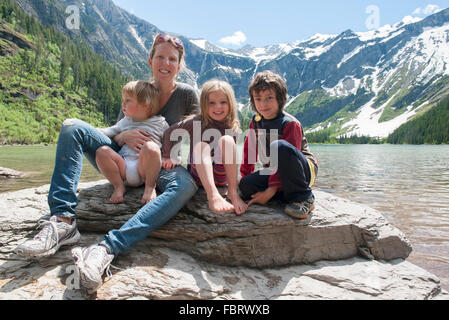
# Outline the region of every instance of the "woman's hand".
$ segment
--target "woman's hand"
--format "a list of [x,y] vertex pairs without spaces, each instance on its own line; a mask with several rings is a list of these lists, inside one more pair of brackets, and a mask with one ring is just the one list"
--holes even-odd
[[179,163],[175,162],[170,159],[162,158],[162,168],[163,168],[168,171],[169,170],[171,170],[177,166],[179,166]]
[[145,143],[151,140],[148,133],[144,130],[140,129],[134,129],[132,130],[128,130],[114,136],[114,141],[120,146],[124,146],[122,145],[126,144],[133,150],[139,154],[140,150]]
[[258,192],[252,195],[252,199],[248,202],[248,206],[249,206],[254,203],[264,205],[275,195],[277,191],[277,187],[270,187],[265,190],[260,192]]

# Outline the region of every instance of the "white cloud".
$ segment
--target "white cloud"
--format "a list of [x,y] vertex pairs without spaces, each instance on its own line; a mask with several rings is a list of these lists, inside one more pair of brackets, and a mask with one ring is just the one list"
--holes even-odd
[[436,13],[441,10],[439,6],[434,4],[430,4],[423,8],[419,7],[414,10],[412,14],[415,15],[428,15]]
[[423,13],[426,14],[432,14],[438,11],[439,10],[439,6],[438,5],[430,4],[425,8],[424,7]]
[[241,31],[238,31],[233,34],[233,35],[221,38],[219,41],[224,44],[233,45],[238,46],[245,42],[247,39],[246,35]]
[[423,10],[419,7],[420,8],[417,8],[414,10],[412,14],[415,15],[420,15],[422,11]]

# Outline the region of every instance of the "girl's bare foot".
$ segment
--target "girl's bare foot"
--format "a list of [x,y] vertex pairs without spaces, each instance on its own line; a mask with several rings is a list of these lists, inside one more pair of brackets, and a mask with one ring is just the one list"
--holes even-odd
[[121,187],[116,187],[115,186],[114,191],[109,200],[110,202],[115,204],[124,203],[124,195],[126,191],[126,190],[125,186],[119,186]]
[[157,194],[155,188],[145,188],[145,189],[141,202],[142,204],[146,204],[153,200],[157,197]]
[[211,210],[219,213],[224,212],[232,211],[234,210],[234,206],[223,198],[219,193],[215,195],[210,196],[212,197],[208,197],[208,201],[209,207]]
[[236,214],[239,215],[243,214],[248,209],[248,205],[244,202],[238,194],[239,193],[228,193],[228,197],[231,201],[235,209]]

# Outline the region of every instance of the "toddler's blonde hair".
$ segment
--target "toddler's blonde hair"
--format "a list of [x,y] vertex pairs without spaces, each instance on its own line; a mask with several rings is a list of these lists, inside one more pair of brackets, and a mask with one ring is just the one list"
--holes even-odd
[[130,95],[136,98],[138,104],[149,108],[148,113],[149,111],[149,116],[153,116],[158,112],[159,108],[159,90],[151,83],[147,81],[137,80],[139,81],[131,81],[126,84],[123,88],[122,92]]

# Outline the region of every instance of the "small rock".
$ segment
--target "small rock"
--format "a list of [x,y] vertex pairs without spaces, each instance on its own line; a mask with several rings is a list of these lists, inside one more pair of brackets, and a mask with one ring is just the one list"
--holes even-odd
[[25,176],[25,174],[21,172],[13,170],[13,169],[6,168],[0,167],[0,178],[21,178]]

